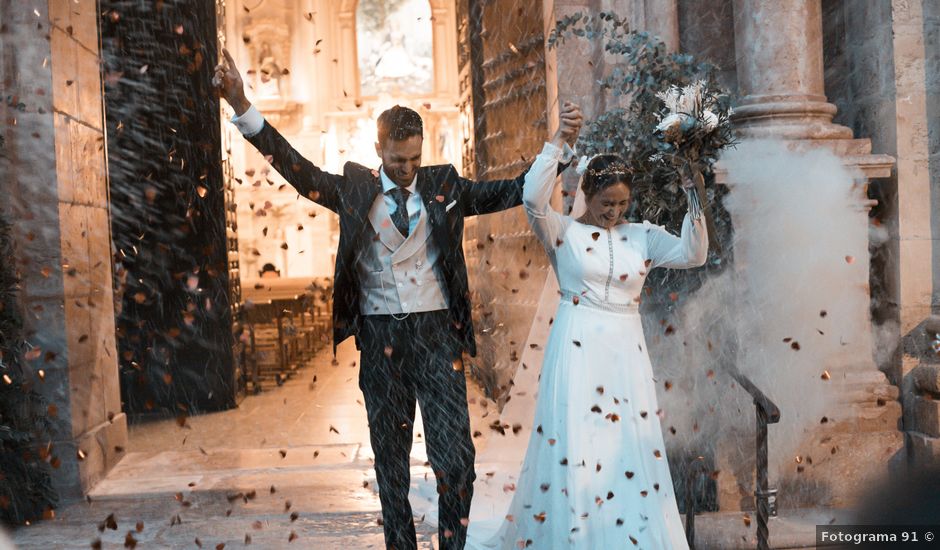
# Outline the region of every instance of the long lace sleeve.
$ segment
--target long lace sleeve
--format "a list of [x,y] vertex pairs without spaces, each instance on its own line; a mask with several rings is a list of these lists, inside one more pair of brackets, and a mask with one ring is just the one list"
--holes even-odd
[[552,253],[558,240],[563,234],[567,225],[565,217],[551,208],[550,203],[552,193],[557,176],[557,166],[562,157],[569,158],[574,152],[566,145],[564,150],[550,143],[546,142],[542,151],[536,158],[525,177],[523,189],[523,203],[530,225],[538,238],[548,252]]
[[648,222],[644,222],[647,232],[647,257],[652,261],[651,268],[662,267],[679,269],[697,267],[703,265],[707,259],[708,247],[708,239],[705,221],[697,194],[694,189],[685,189],[689,205],[689,211],[684,218],[680,237],[673,235],[661,226],[655,225]]

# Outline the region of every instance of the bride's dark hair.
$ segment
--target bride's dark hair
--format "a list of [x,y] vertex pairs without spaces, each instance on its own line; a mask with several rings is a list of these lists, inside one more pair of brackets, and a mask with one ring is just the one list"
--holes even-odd
[[632,183],[632,173],[623,158],[616,154],[602,154],[594,157],[589,163],[584,175],[581,187],[585,196],[590,197],[610,186],[621,183],[630,187]]

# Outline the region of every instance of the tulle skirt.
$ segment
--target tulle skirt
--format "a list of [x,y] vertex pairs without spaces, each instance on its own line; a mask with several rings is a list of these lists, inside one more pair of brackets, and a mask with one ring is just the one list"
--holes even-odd
[[[479,466],[468,536],[467,549],[613,549],[618,548],[687,549],[667,462],[653,375],[638,311],[631,307],[611,307],[562,299],[557,311],[541,369],[534,419],[522,467],[514,472]],[[501,440],[495,439],[485,454],[497,457]]]

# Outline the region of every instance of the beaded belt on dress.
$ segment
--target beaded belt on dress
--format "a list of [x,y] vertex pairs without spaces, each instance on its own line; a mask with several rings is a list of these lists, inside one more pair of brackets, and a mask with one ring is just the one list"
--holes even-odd
[[615,303],[599,301],[571,291],[561,290],[561,303],[567,303],[579,307],[583,307],[616,313],[637,313],[639,308],[637,303]]

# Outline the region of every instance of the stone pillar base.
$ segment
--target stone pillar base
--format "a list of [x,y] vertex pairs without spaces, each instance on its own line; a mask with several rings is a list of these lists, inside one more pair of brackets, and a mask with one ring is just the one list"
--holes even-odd
[[795,457],[788,469],[777,482],[779,504],[781,508],[822,507],[849,508],[856,507],[869,494],[870,490],[884,479],[892,469],[900,467],[904,462],[904,443],[902,431],[863,432],[848,431],[829,435],[816,434],[801,447],[801,464],[796,464]]
[[[770,139],[784,142],[788,150],[796,152],[806,152],[821,149],[827,149],[837,156],[841,158],[845,165],[858,169],[868,179],[890,177],[895,161],[890,155],[871,153],[871,140],[866,138],[860,139],[787,139],[777,133],[765,132],[760,128],[751,128],[750,133],[741,133],[751,139]],[[715,168],[716,183],[725,185],[729,183],[727,171],[719,161]],[[763,134],[756,137],[750,134]]]
[[128,438],[126,415],[122,412],[115,415],[111,421],[100,424],[90,429],[75,440],[55,443],[56,454],[63,460],[59,470],[64,470],[69,474],[57,476],[56,480],[62,480],[67,484],[56,486],[62,499],[80,499],[114,467],[126,453]]
[[[780,481],[781,487],[792,487],[790,497],[781,497],[782,502],[795,506],[808,505],[820,505],[836,507],[848,507],[856,505],[878,481],[887,475],[891,468],[901,466],[904,461],[904,442],[900,424],[902,410],[899,400],[899,388],[891,384],[883,373],[871,366],[863,370],[847,370],[833,376],[833,407],[827,411],[826,422],[821,422],[799,450],[803,459],[801,464],[794,463]],[[821,500],[803,502],[797,489],[808,484],[822,491]]]
[[[826,412],[826,419],[809,432],[793,457],[771,457],[772,461],[782,458],[785,462],[775,478],[771,476],[770,485],[778,489],[778,507],[783,508],[816,507],[850,507],[856,505],[869,489],[888,473],[891,468],[903,465],[905,458],[904,434],[900,430],[901,407],[898,388],[890,383],[882,372],[872,368],[867,370],[847,371],[833,377],[832,405]],[[718,502],[720,511],[754,510],[754,456],[749,456],[745,464],[740,463],[740,449],[718,449]],[[940,444],[930,446],[928,442],[921,446],[940,453]],[[769,438],[774,438],[774,425],[769,425]],[[740,440],[753,440],[753,435],[742,435]]]
[[736,129],[743,138],[768,139],[808,140],[821,139],[833,140],[852,139],[853,135],[851,128],[832,123],[832,120],[837,111],[837,106],[827,102],[824,96],[807,95],[803,96],[762,96],[745,96],[740,106],[736,107],[733,116]]
[[922,360],[904,378],[903,385],[905,389],[903,398],[904,408],[904,425],[909,461],[909,465],[914,469],[937,466],[940,462],[940,365],[937,361],[938,357],[927,342],[940,332],[940,316],[930,316],[926,322],[921,337],[925,340],[920,344],[926,347]]

